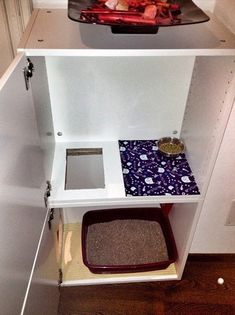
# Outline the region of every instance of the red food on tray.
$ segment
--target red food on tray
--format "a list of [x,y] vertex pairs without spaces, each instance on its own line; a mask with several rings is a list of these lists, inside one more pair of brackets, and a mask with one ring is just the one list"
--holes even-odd
[[173,4],[163,0],[97,0],[97,2],[93,5],[84,10],[81,10],[81,19],[85,22],[104,24],[123,25],[144,25],[153,26],[173,24],[179,20],[180,9],[180,5],[176,3]]

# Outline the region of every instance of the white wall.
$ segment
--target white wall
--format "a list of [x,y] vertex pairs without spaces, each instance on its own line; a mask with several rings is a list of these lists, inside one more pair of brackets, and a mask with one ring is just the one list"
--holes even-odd
[[[227,27],[231,29],[230,30],[234,32],[235,26],[235,18],[234,20],[235,12],[235,1],[233,0],[193,0],[194,3],[203,10],[209,12],[214,13],[223,23],[227,25]],[[62,8],[66,9],[68,4],[68,0],[33,0],[34,8]]]
[[[193,1],[197,6],[206,11],[213,12],[215,4],[217,0],[193,0]],[[220,1],[222,0],[218,0]],[[229,1],[231,0],[227,0]]]
[[68,0],[33,0],[34,8],[67,8]]
[[115,57],[111,58],[101,57],[99,59],[86,57],[46,57],[47,70],[55,134],[62,131],[63,137],[56,136],[56,141],[86,141],[90,139],[97,141],[125,139],[154,139],[169,135],[176,130],[180,134],[194,63],[194,57],[129,57],[123,58]]
[[[67,8],[68,0],[33,0],[34,6],[36,8]],[[213,10],[216,0],[193,0],[195,3],[196,4],[203,9],[206,10],[213,12]],[[230,1],[232,0],[228,0],[226,1]],[[222,0],[218,0],[220,1]]]

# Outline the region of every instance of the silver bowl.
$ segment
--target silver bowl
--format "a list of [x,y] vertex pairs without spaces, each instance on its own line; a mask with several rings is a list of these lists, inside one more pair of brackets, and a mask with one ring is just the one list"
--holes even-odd
[[185,145],[184,144],[181,140],[177,138],[167,137],[163,137],[157,141],[158,149],[160,152],[166,156],[171,157],[177,157],[179,154],[184,153],[185,149]]

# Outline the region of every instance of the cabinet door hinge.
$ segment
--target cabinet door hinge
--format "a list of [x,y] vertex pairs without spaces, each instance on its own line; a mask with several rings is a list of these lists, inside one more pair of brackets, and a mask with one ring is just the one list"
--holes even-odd
[[51,209],[50,210],[48,218],[48,225],[50,231],[51,229],[51,223],[54,218],[54,209],[53,208]]
[[54,218],[54,209],[48,207],[48,199],[50,195],[51,189],[52,189],[50,181],[47,181],[46,184],[46,189],[44,195],[44,200],[45,206],[48,210],[49,209],[48,221],[48,225],[50,231],[51,229],[51,223]]
[[33,75],[34,70],[34,66],[30,59],[28,57],[27,60],[27,65],[28,66],[24,67],[23,71],[25,83],[26,90],[30,89],[29,88],[29,80]]
[[46,189],[44,195],[44,199],[45,207],[48,208],[48,198],[50,195],[50,194],[52,187],[50,181],[47,181],[46,184]]
[[63,275],[61,267],[59,270],[59,274],[58,285],[61,285],[63,281]]

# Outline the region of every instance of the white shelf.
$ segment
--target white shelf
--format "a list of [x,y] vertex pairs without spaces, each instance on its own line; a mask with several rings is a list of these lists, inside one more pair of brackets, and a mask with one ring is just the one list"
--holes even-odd
[[[118,144],[116,141],[112,142],[87,142],[57,143],[55,149],[52,177],[51,183],[53,188],[49,200],[50,207],[63,206],[69,206],[78,205],[78,203],[94,202],[102,200],[109,200],[115,198],[117,199],[125,197],[124,183],[123,182],[120,158]],[[73,149],[76,148],[102,148],[103,152],[103,158],[105,182],[105,188],[69,190],[65,190],[66,159],[66,149]]]
[[[51,208],[62,207],[93,206],[115,206],[142,205],[150,205],[154,203],[185,203],[198,202],[202,199],[200,195],[184,195],[180,196],[176,195],[148,196],[133,196],[127,197],[125,191],[119,149],[118,141],[103,141],[90,142],[61,142],[56,144],[54,158],[51,182],[52,186],[51,194],[48,201]],[[76,148],[102,148],[103,152],[103,160],[105,184],[105,188],[87,189],[81,189],[65,190],[66,158],[66,150]]]
[[65,224],[64,229],[62,263],[62,267],[63,279],[62,286],[89,285],[101,284],[116,283],[144,282],[148,281],[173,280],[177,280],[178,278],[175,266],[175,264],[171,264],[168,268],[160,270],[146,272],[136,273],[108,274],[94,274],[90,272],[88,268],[84,265],[82,260],[81,243],[81,224],[77,223],[78,224]]
[[29,25],[30,30],[28,29],[19,46],[20,50],[24,49],[27,55],[40,56],[126,56],[181,56],[189,55],[193,56],[208,55],[235,55],[235,35],[228,30],[224,25],[213,16],[209,22],[198,24],[173,27],[161,27],[157,35],[140,35],[112,34],[110,27],[105,26],[84,24],[78,23],[71,20],[67,17],[67,10],[63,9],[57,9],[49,10],[41,9],[36,11],[33,17],[34,22]]

